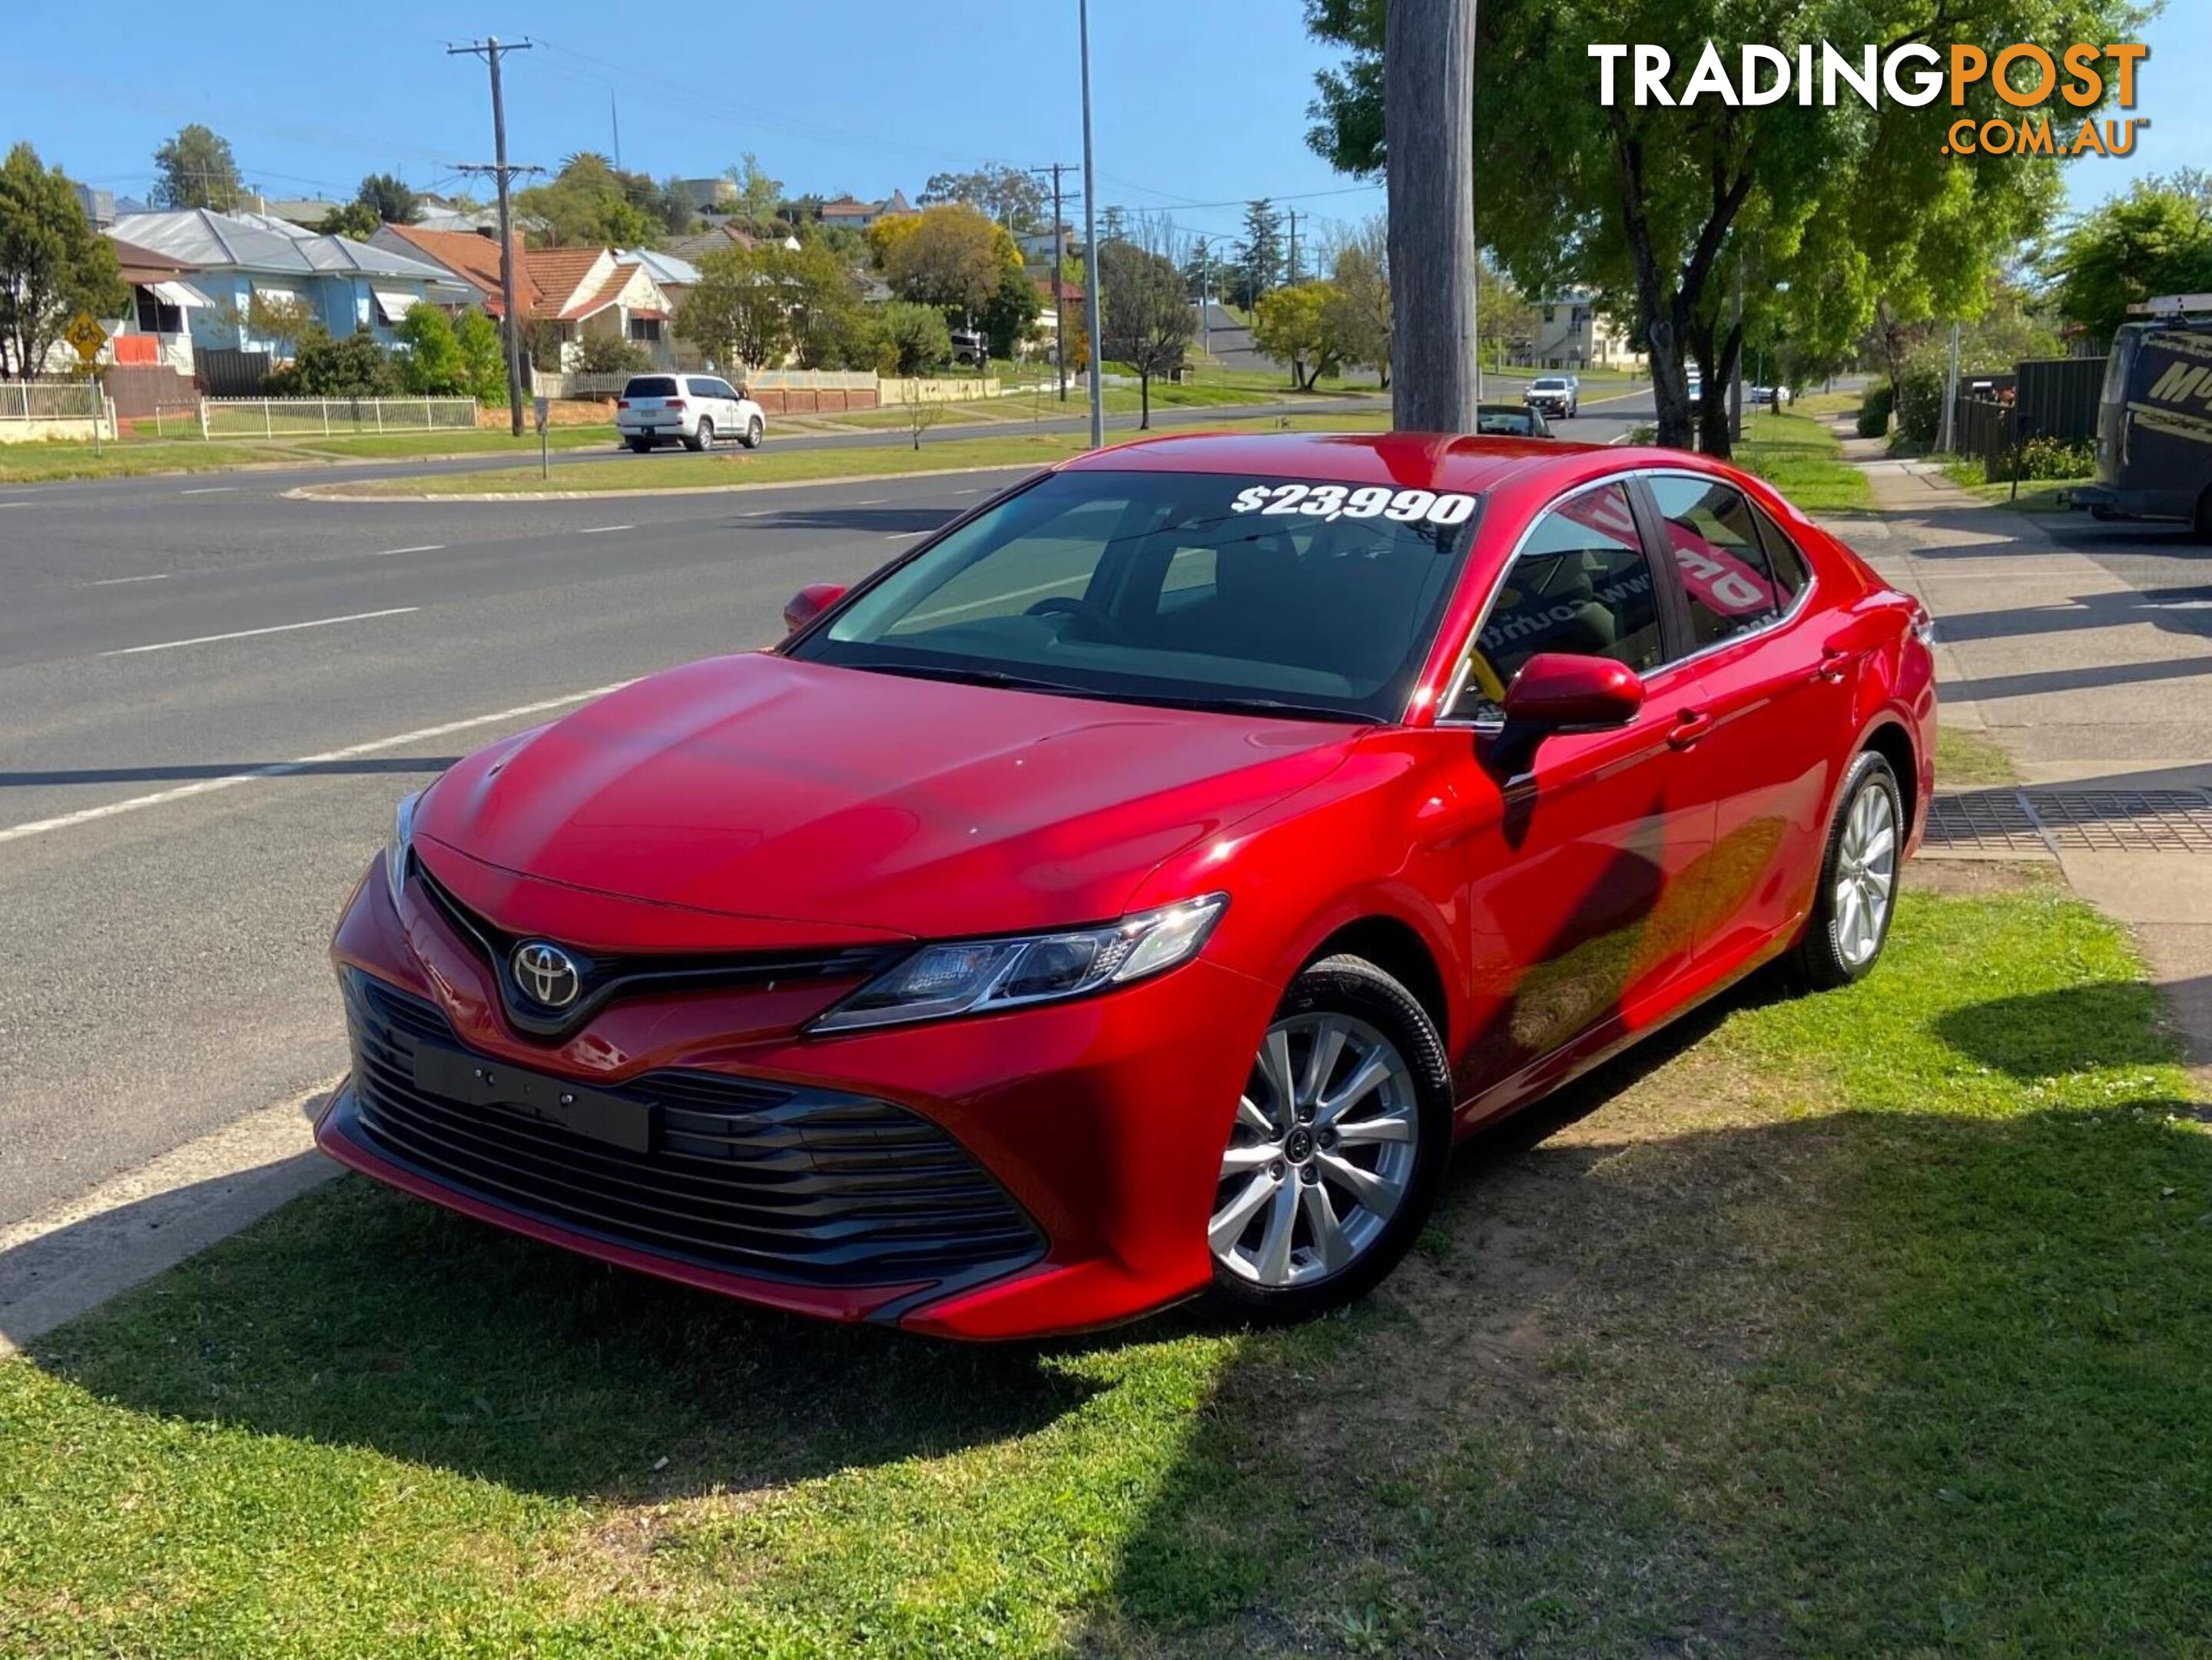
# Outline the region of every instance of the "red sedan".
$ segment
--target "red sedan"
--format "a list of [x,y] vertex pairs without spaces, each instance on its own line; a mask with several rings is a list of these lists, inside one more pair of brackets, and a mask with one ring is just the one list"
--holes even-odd
[[664,672],[466,759],[410,802],[336,933],[355,1065],[319,1127],[322,1146],[354,1169],[456,1210],[590,1256],[780,1308],[973,1339],[1034,1335],[1118,1321],[1208,1289],[1249,1311],[1304,1315],[1356,1298],[1391,1269],[1435,1204],[1451,1146],[1773,958],[1818,987],[1853,981],[1875,964],[1930,792],[1936,697],[1925,613],[1756,478],[1677,452],[1404,435],[1177,437],[1096,452],[1006,491],[860,584],[802,593],[781,646]]

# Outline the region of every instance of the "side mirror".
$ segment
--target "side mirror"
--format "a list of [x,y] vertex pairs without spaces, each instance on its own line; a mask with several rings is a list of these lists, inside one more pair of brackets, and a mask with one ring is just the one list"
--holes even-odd
[[811,584],[801,588],[784,607],[783,615],[788,634],[796,634],[810,625],[820,614],[837,603],[847,592],[847,585],[824,582]]
[[1635,717],[1644,702],[1645,688],[1638,674],[1623,664],[1601,657],[1547,652],[1528,659],[1507,690],[1503,708],[1507,724],[1539,731],[1570,727],[1601,727],[1622,726]]

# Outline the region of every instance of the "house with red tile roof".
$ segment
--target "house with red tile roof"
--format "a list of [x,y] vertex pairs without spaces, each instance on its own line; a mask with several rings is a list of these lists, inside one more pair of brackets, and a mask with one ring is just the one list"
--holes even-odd
[[[505,314],[498,240],[471,231],[424,229],[419,226],[385,223],[369,239],[371,244],[441,266],[477,291],[476,305],[495,318]],[[528,276],[521,237],[514,238],[518,308],[526,318],[537,313],[540,297]]]
[[539,297],[537,314],[558,325],[564,367],[572,363],[586,340],[611,337],[624,339],[647,351],[657,367],[674,367],[673,302],[641,260],[602,248],[531,249],[525,253],[525,265]]

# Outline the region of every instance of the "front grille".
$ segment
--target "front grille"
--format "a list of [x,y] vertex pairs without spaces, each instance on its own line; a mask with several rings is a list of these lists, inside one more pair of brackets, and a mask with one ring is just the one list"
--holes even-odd
[[453,1029],[434,1006],[349,969],[343,975],[356,1081],[353,1129],[371,1150],[451,1188],[597,1237],[726,1271],[820,1286],[886,1286],[1017,1267],[1037,1256],[1042,1241],[1020,1209],[950,1135],[915,1113],[880,1100],[713,1073],[665,1070],[594,1094],[634,1104],[658,1116],[656,1148],[641,1153],[502,1107],[471,1104],[432,1092],[416,1080],[416,1045],[461,1049]]

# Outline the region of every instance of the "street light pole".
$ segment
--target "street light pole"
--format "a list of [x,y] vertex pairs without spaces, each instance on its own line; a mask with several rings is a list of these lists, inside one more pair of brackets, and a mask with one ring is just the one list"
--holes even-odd
[[1084,161],[1084,189],[1086,249],[1085,316],[1088,337],[1087,363],[1090,404],[1090,440],[1092,449],[1103,447],[1103,437],[1098,254],[1096,234],[1094,166],[1087,0],[1079,0]]

